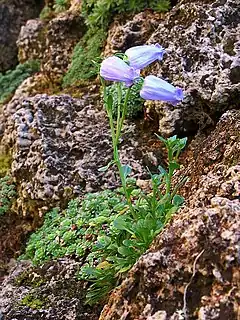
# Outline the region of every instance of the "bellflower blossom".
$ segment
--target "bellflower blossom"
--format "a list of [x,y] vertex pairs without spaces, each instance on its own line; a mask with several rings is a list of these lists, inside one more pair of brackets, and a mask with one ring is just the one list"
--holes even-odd
[[172,104],[172,105],[176,105],[179,102],[185,97],[181,88],[175,87],[164,80],[152,75],[150,75],[145,78],[142,89],[141,88],[140,95],[141,97],[146,100],[159,100],[168,102]]
[[163,59],[164,49],[158,44],[154,44],[156,45],[147,45],[137,46],[130,48],[126,50],[125,54],[128,58],[131,67],[133,67],[136,69],[141,69],[147,66],[153,62],[157,60],[159,60],[159,61]]
[[106,59],[101,63],[100,72],[101,77],[105,79],[105,80],[123,82],[127,85],[125,86],[130,86],[133,84],[135,79],[139,78],[140,72],[141,71],[137,70],[130,66],[121,59],[115,56],[113,56]]

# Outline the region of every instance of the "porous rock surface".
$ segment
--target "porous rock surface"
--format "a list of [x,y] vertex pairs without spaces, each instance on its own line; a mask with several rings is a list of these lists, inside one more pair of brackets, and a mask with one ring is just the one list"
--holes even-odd
[[239,257],[240,245],[240,156],[239,148],[240,144],[239,130],[240,126],[240,112],[233,110],[226,113],[222,116],[215,130],[199,144],[193,142],[188,155],[189,166],[185,170],[193,179],[189,181],[184,192],[187,197],[185,206],[178,214],[173,217],[172,221],[156,239],[149,250],[135,265],[122,285],[113,292],[101,315],[99,320],[116,320],[120,319],[137,320],[166,320],[195,319],[203,320],[224,319],[238,320],[240,313],[239,307],[240,291],[240,261]]
[[[240,0],[211,0],[203,1],[195,0],[191,1],[180,0],[176,6],[160,20],[156,20],[154,31],[149,30],[147,26],[154,20],[154,16],[147,13],[136,15],[132,20],[123,25],[117,22],[110,28],[105,54],[113,54],[111,48],[124,51],[127,47],[146,43],[151,44],[159,43],[165,48],[166,52],[162,61],[151,65],[144,73],[158,76],[167,80],[171,83],[184,89],[185,97],[183,102],[174,107],[168,104],[160,102],[148,103],[149,108],[156,110],[156,117],[159,117],[159,130],[162,135],[170,136],[176,133],[186,135],[193,133],[209,125],[215,124],[221,115],[228,109],[238,107],[240,95]],[[145,14],[145,18],[140,24],[137,19],[143,19]],[[138,24],[143,28],[134,29]]]
[[104,56],[109,56],[117,52],[123,52],[130,47],[140,45],[147,41],[149,37],[157,27],[162,16],[147,10],[136,15],[129,21],[121,20],[121,17],[116,17],[109,30],[105,48],[104,51]]
[[68,66],[71,61],[71,55],[74,47],[83,35],[86,29],[83,18],[78,11],[72,11],[67,11],[58,15],[49,21],[37,19],[27,21],[26,25],[22,27],[17,41],[19,62],[23,63],[27,60],[38,59],[41,63],[41,70],[48,79],[49,82],[56,82],[67,70]]
[[[37,95],[33,98],[13,99],[5,108],[1,119],[3,135],[1,141],[1,147],[10,152],[12,157],[11,173],[17,186],[18,198],[16,206],[17,211],[26,215],[40,215],[54,205],[65,206],[68,200],[86,192],[98,191],[101,187],[112,188],[118,184],[115,171],[99,172],[99,168],[108,164],[112,157],[111,142],[106,114],[101,105],[97,102],[99,98],[97,93],[88,88],[88,93],[80,99],[74,99],[67,95],[57,96]],[[144,166],[149,165],[153,156],[151,152],[159,153],[151,141],[156,142],[156,138],[151,137],[152,133],[149,131],[145,136],[141,134],[133,123],[129,123],[126,128],[120,148],[121,155],[123,163],[129,163],[133,169],[133,175],[140,178],[144,173]]]
[[80,264],[73,260],[65,258],[58,261],[53,261],[48,263],[41,267],[36,268],[32,267],[30,263],[26,261],[19,263],[12,267],[11,273],[2,284],[0,295],[0,318],[6,320],[28,320],[32,319],[36,320],[40,319],[53,320],[97,320],[100,312],[101,305],[92,307],[84,304],[86,288],[86,284],[76,279],[76,275],[79,268]]
[[16,43],[21,27],[25,24],[28,19],[34,18],[38,16],[43,5],[44,1],[42,0],[2,0],[0,3],[0,53],[1,51],[0,60],[0,72],[6,71],[16,66],[18,62],[17,55],[17,47]]
[[186,134],[190,132],[195,132],[200,128],[215,122],[223,112],[231,108],[238,108],[240,92],[240,0],[217,0],[215,1],[181,1],[166,17],[149,39],[148,43],[160,43],[167,51],[162,62],[154,66],[150,71],[156,75],[168,79],[175,85],[182,87],[185,91],[185,100],[174,108],[158,103],[154,104],[159,117],[159,124],[160,132],[166,135],[177,133]]

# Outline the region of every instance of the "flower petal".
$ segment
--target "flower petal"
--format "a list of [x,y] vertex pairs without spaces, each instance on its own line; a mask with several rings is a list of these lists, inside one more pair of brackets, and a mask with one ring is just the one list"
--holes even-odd
[[141,88],[140,95],[141,97],[146,100],[159,100],[168,102],[174,105],[181,101],[184,97],[184,96],[183,92],[181,88],[175,87],[164,80],[159,78],[152,75],[150,75],[145,78],[142,89]]
[[164,52],[165,52],[163,48],[158,44],[154,44],[156,45],[148,45],[136,46],[128,49],[125,53],[127,55],[130,65],[136,69],[141,69],[145,67],[153,62],[157,60],[162,60]]
[[115,56],[113,56],[106,59],[102,62],[100,70],[100,74],[105,80],[123,82],[128,86],[132,85],[135,79],[139,77],[139,71],[131,67],[121,59]]

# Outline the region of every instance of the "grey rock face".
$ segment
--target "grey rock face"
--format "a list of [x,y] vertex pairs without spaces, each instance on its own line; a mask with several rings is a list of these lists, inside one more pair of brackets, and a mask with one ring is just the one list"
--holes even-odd
[[205,3],[198,1],[182,1],[171,11],[150,38],[148,43],[159,43],[167,50],[163,61],[152,66],[150,72],[165,79],[178,86],[184,88],[186,97],[183,102],[174,107],[159,103],[153,104],[159,116],[159,129],[162,134],[169,135],[176,133],[186,134],[193,132],[209,124],[215,123],[223,112],[229,109],[238,107],[240,95],[239,67],[240,51],[240,0],[218,0]]
[[0,2],[0,49],[1,53],[0,58],[0,72],[3,72],[14,67],[17,63],[17,48],[16,43],[18,35],[20,31],[21,26],[29,19],[37,17],[43,5],[44,1],[40,0],[22,0],[18,1],[12,0],[4,0]]
[[[46,45],[46,40],[44,36],[44,30],[46,23],[43,21],[39,19],[30,19],[32,20],[28,20],[26,24],[22,27],[19,35],[17,40],[18,52],[19,59],[21,63],[22,63],[28,60],[37,60],[35,59],[42,60]],[[39,40],[41,39],[42,41]]]
[[[38,95],[32,98],[14,100],[6,106],[2,120],[5,125],[5,131],[0,144],[11,151],[13,160],[11,172],[18,186],[18,211],[28,214],[38,209],[40,215],[50,207],[58,204],[64,206],[69,199],[85,192],[97,191],[102,187],[113,187],[118,184],[115,171],[111,169],[105,173],[99,172],[99,168],[106,165],[112,158],[112,151],[108,125],[105,112],[97,107],[98,96],[91,93],[91,98],[87,97],[83,99],[73,99],[69,96],[56,96]],[[133,175],[140,178],[144,173],[144,167],[148,160],[148,154],[151,156],[150,133],[144,137],[139,137],[135,125],[129,124],[126,129],[121,145],[121,155],[123,163],[129,163],[133,169]]]
[[111,55],[116,52],[122,52],[126,50],[130,47],[143,44],[157,27],[161,18],[160,14],[153,13],[150,11],[144,11],[134,16],[132,20],[128,21],[121,21],[117,17],[109,30],[108,35],[106,46],[104,51],[104,55],[107,56]]
[[52,261],[39,268],[35,268],[31,267],[30,263],[26,261],[19,263],[12,268],[10,275],[6,278],[2,284],[0,294],[0,307],[1,313],[5,320],[19,320],[23,319],[28,320],[32,319],[65,320],[97,320],[100,312],[101,305],[92,307],[84,304],[86,287],[86,283],[77,280],[76,275],[81,263],[66,258],[58,261]]
[[109,55],[117,51],[124,51],[129,47],[146,43],[150,44],[159,43],[167,50],[162,62],[157,62],[144,71],[144,75],[151,74],[161,77],[176,86],[183,88],[185,93],[185,100],[174,107],[169,104],[158,102],[147,102],[146,106],[150,109],[156,111],[156,115],[159,119],[159,130],[162,135],[169,136],[175,134],[187,135],[196,132],[200,129],[215,123],[226,110],[238,107],[240,95],[240,74],[239,70],[240,52],[240,0],[190,1],[181,0],[168,14],[159,16],[146,11],[137,15],[130,21],[124,24],[117,20],[110,29],[104,55]]
[[55,81],[65,73],[69,64],[71,61],[71,56],[74,46],[80,39],[86,30],[86,26],[84,25],[84,21],[79,12],[72,12],[66,11],[48,22],[44,22],[39,19],[29,20],[21,29],[17,42],[19,53],[19,61],[24,62],[29,59],[37,59],[41,61],[41,71],[48,77],[50,82]]

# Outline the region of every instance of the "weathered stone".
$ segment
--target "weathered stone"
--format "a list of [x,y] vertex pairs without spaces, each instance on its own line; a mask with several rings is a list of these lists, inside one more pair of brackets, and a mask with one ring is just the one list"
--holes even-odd
[[27,21],[26,25],[22,26],[17,42],[18,50],[18,57],[20,62],[23,63],[29,60],[42,60],[43,58],[46,47],[46,41],[45,37],[46,27],[46,23],[39,19],[33,19]]
[[115,20],[111,26],[109,30],[106,45],[104,52],[104,56],[109,56],[116,52],[122,52],[126,50],[130,47],[143,44],[157,27],[162,16],[162,15],[149,11],[145,11],[136,15],[129,21],[122,21],[118,16]]
[[17,43],[19,52],[19,61],[22,63],[29,59],[37,59],[41,61],[41,70],[48,79],[49,82],[56,82],[67,70],[68,66],[71,61],[71,56],[74,46],[80,39],[84,33],[86,28],[82,16],[77,11],[67,11],[58,15],[50,21],[42,21],[39,19],[28,21],[26,25],[22,27]]
[[0,3],[0,49],[1,53],[0,60],[0,72],[3,72],[16,66],[18,62],[17,57],[17,49],[16,42],[21,26],[25,24],[27,20],[33,18],[37,17],[43,5],[44,1],[38,0],[22,0],[18,1],[14,0],[2,0]]
[[81,264],[73,260],[67,259],[62,259],[57,262],[50,262],[39,268],[33,268],[30,263],[26,261],[19,263],[13,267],[9,276],[4,280],[0,294],[0,305],[1,315],[4,316],[4,320],[23,319],[28,320],[32,319],[65,320],[97,320],[99,315],[101,306],[90,307],[84,303],[86,288],[86,283],[77,280],[76,274]]
[[174,133],[188,134],[216,122],[220,115],[229,109],[238,107],[240,92],[240,83],[238,74],[240,54],[239,46],[240,42],[240,0],[217,0],[204,3],[197,1],[184,1],[179,3],[166,17],[149,39],[148,43],[159,43],[167,50],[162,62],[156,64],[150,68],[149,72],[169,80],[173,84],[184,88],[186,97],[183,102],[178,104],[175,108],[159,102],[153,104],[159,116],[159,129],[161,133],[168,136]]
[[175,134],[188,135],[215,123],[226,110],[238,107],[240,95],[239,63],[240,57],[240,0],[190,1],[181,0],[169,13],[160,16],[147,11],[134,16],[132,20],[124,24],[118,18],[110,29],[105,50],[105,55],[110,55],[117,51],[124,51],[129,47],[146,43],[150,44],[159,43],[167,50],[162,62],[156,62],[147,69],[143,74],[153,74],[169,81],[173,84],[183,88],[185,92],[185,100],[174,107],[166,103],[156,102],[146,103],[147,108],[156,110],[156,118],[159,118],[159,130],[162,135],[169,136]]
[[224,114],[213,132],[199,144],[193,142],[191,151],[186,155],[190,165],[185,170],[191,178],[184,192],[187,197],[185,206],[178,214],[173,217],[172,221],[156,239],[150,249],[135,265],[127,278],[118,289],[113,292],[100,317],[101,320],[134,319],[148,320],[159,319],[169,320],[178,319],[228,319],[237,320],[239,313],[240,283],[239,279],[240,209],[240,155],[239,151],[240,139],[239,133],[240,123],[240,112],[232,110]]
[[[80,99],[73,99],[69,96],[56,96],[38,95],[32,98],[19,99],[16,91],[16,97],[5,107],[2,121],[5,125],[5,129],[1,144],[7,150],[11,150],[12,161],[11,173],[17,185],[18,193],[17,207],[18,211],[29,215],[39,213],[40,215],[54,205],[65,206],[69,199],[85,192],[97,191],[102,187],[112,188],[118,184],[115,170],[110,170],[104,173],[98,171],[99,168],[107,164],[112,158],[111,140],[105,112],[98,104],[98,95],[93,92],[84,96]],[[133,169],[133,175],[140,177],[144,175],[144,166],[150,162],[153,155],[162,154],[156,148],[156,141],[151,130],[142,137],[133,123],[128,123],[121,145],[121,156],[124,163],[130,163]],[[156,156],[159,162],[160,157]]]

